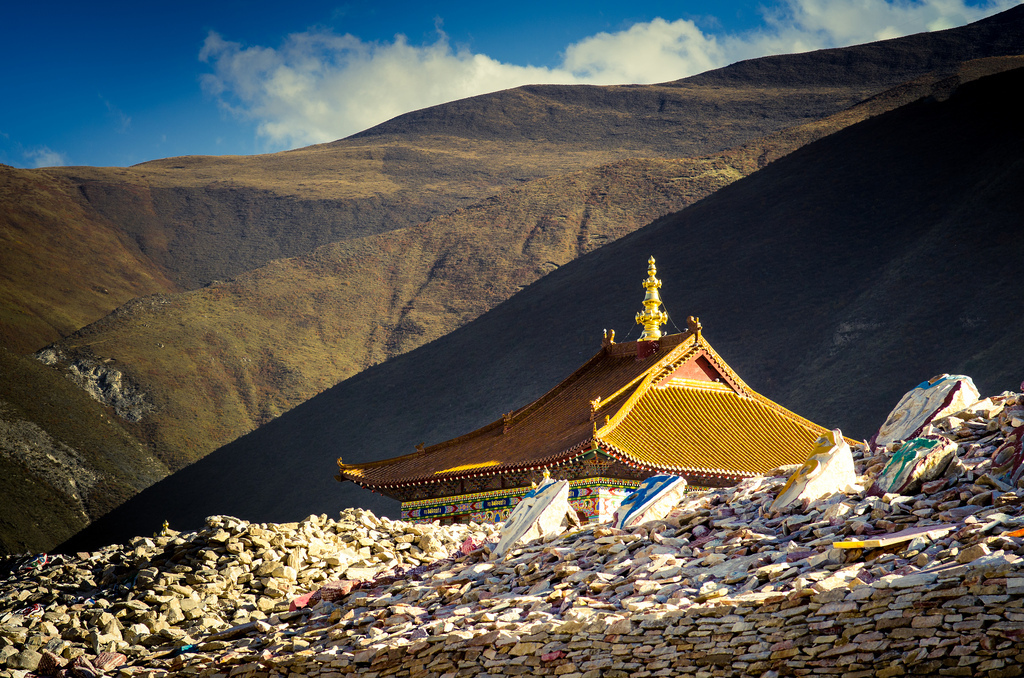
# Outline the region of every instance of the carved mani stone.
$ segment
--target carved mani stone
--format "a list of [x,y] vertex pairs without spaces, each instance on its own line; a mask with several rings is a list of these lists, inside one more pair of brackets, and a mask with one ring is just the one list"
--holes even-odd
[[546,482],[530,491],[516,506],[502,527],[499,540],[494,549],[492,558],[500,559],[517,544],[561,533],[569,513],[575,514],[568,501],[569,489],[568,480]]
[[613,524],[620,529],[627,529],[646,522],[663,518],[679,503],[685,493],[687,483],[682,477],[671,475],[661,475],[648,478],[635,490],[623,500],[613,517]]
[[880,429],[872,442],[872,447],[881,447],[897,441],[908,440],[919,436],[929,424],[938,419],[965,409],[977,401],[980,395],[971,378],[963,375],[951,375],[943,374],[922,383],[904,395]]
[[851,450],[842,435],[840,429],[833,429],[817,439],[805,463],[793,474],[769,508],[770,512],[778,511],[798,501],[808,505],[822,498],[838,493],[857,489],[855,469]]
[[936,479],[942,474],[955,455],[957,443],[940,436],[926,436],[912,439],[902,444],[883,469],[869,491],[869,495],[880,496],[892,492],[914,495],[924,482]]

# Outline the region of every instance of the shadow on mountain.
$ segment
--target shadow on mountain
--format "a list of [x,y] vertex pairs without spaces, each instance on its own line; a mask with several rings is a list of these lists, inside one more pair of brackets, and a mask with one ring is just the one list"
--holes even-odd
[[417,442],[433,443],[469,431],[542,394],[599,349],[602,328],[616,328],[625,340],[642,297],[640,284],[648,255],[657,257],[665,304],[678,326],[689,313],[701,317],[708,340],[752,387],[804,416],[859,438],[870,436],[903,392],[938,372],[971,374],[984,395],[1018,387],[1021,377],[1024,298],[1020,285],[1020,252],[1024,251],[1024,191],[1024,132],[1018,118],[1024,99],[1024,68],[962,85],[947,101],[925,99],[851,127],[794,152],[700,202],[558,269],[470,324],[419,349],[362,372],[141,493],[63,545],[64,550],[88,548],[157,530],[165,518],[176,529],[196,528],[207,514],[230,514],[254,521],[287,521],[358,504],[394,516],[397,503],[333,479],[335,457],[356,463],[411,452]]

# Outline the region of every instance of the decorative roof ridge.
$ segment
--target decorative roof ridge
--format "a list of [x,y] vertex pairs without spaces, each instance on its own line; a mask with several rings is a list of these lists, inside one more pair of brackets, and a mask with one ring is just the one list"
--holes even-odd
[[[595,432],[595,437],[599,438],[613,430],[628,414],[639,400],[649,389],[653,381],[670,365],[689,349],[698,344],[701,340],[699,331],[694,331],[676,346],[664,357],[643,373],[643,378],[640,383],[616,413],[609,418],[607,422]],[[630,386],[624,387],[608,398],[608,400],[618,397],[619,393]]]
[[696,340],[692,346],[669,365],[666,365],[660,376],[654,379],[651,386],[655,387],[660,386],[674,371],[676,368],[692,359],[696,356],[701,353],[702,349],[700,338]]
[[[621,351],[615,349],[620,346],[629,347],[628,355],[635,355],[636,342],[627,342],[623,344],[611,344],[604,346],[584,364],[539,398],[517,410],[491,424],[453,439],[431,446],[427,450],[441,449],[445,447],[470,438],[477,433],[481,434],[500,425],[506,429],[523,422],[532,414],[579,379],[604,355],[611,357],[621,357]],[[692,332],[687,332],[674,335],[664,335],[660,341],[664,342],[668,339],[679,339],[672,352],[688,339]],[[618,391],[628,388],[629,384]],[[649,369],[657,368],[656,364]],[[616,396],[618,392],[608,399]],[[636,379],[629,383],[635,383]]]
[[[534,461],[517,464],[511,463],[475,469],[470,473],[459,473],[455,471],[439,474],[413,476],[400,483],[383,483],[375,484],[367,479],[350,479],[358,485],[365,488],[376,488],[393,487],[417,484],[442,483],[466,477],[485,477],[534,468],[539,468],[557,462],[570,462],[588,452],[593,448],[596,441],[592,438],[588,438],[582,441],[551,455]],[[415,453],[382,461],[391,462],[415,456]],[[380,465],[379,461],[366,464]]]
[[[592,415],[595,416],[597,411],[616,400],[631,388],[639,381],[648,375],[652,369],[656,369],[660,363],[659,362],[649,368],[608,396],[603,398],[599,397],[596,401],[592,401]],[[688,339],[684,334],[668,335],[675,337],[683,337],[672,351]],[[630,351],[628,354],[632,355],[634,351]]]
[[399,457],[376,460],[354,464],[346,464],[342,462],[342,457],[338,457],[337,464],[342,473],[349,469],[368,469],[391,465],[401,460],[422,456],[428,452],[427,448],[422,448],[418,445],[416,451]]
[[[635,356],[639,340],[635,340],[618,343],[613,343],[606,347],[610,356],[618,357],[628,355]],[[657,341],[663,346],[673,346],[686,340],[693,331],[687,330],[688,331],[664,335]],[[645,340],[646,343],[651,340]],[[674,340],[677,344],[673,344]]]
[[[792,420],[796,423],[812,430],[820,430],[826,428],[799,415],[752,389],[725,361],[704,338],[698,330],[697,339],[693,347],[693,354],[703,352],[719,370],[738,394],[758,401],[770,409]],[[691,356],[682,356],[678,362],[680,364]],[[852,444],[857,442],[847,438],[848,442]],[[667,369],[662,378],[670,373]]]

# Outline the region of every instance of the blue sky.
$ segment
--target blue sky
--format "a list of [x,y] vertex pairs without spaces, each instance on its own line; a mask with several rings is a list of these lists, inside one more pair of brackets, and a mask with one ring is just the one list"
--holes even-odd
[[602,84],[669,81],[746,58],[852,44],[966,24],[1017,4],[1022,0],[739,0],[628,3],[593,0],[586,2],[391,2],[371,7],[369,3],[216,1],[167,4],[112,2],[18,3],[4,10],[0,27],[0,93],[0,162],[21,167],[76,165],[122,166],[175,155],[214,155],[271,152],[341,138],[402,113],[446,101],[528,83],[571,82]]

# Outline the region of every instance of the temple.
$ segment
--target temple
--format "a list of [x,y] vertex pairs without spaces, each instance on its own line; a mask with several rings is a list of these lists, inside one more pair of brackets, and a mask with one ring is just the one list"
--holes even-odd
[[403,520],[438,520],[442,523],[503,520],[523,495],[546,474],[570,481],[570,503],[584,521],[608,521],[622,499],[644,479],[656,474],[680,474],[694,488],[724,487],[782,465],[803,463],[817,438],[828,431],[751,390],[703,338],[700,321],[690,316],[686,332],[664,336],[659,327],[667,321],[658,290],[654,257],[650,259],[643,310],[635,319],[645,329],[636,342],[614,343],[614,332],[606,332],[599,352],[542,397],[471,433],[383,461],[346,465],[340,458],[338,480],[352,482],[400,501]]

